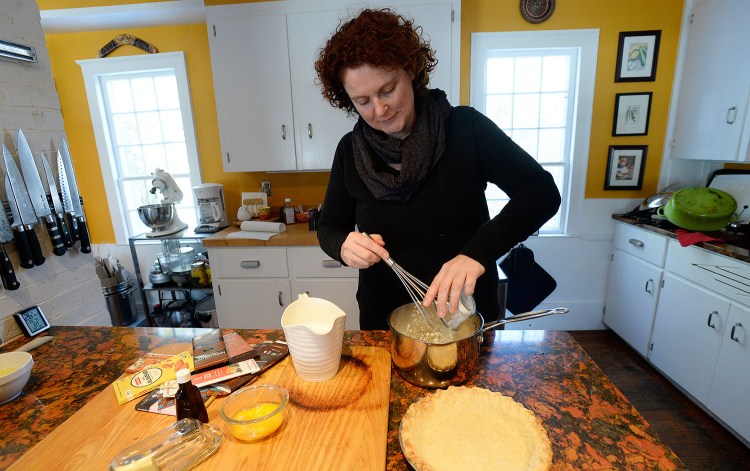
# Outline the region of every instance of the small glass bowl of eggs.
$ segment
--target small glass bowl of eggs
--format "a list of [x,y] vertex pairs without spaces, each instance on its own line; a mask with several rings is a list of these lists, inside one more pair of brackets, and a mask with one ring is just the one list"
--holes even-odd
[[256,385],[240,389],[226,398],[220,408],[219,415],[226,422],[231,433],[236,439],[247,442],[259,441],[273,434],[280,428],[284,421],[285,411],[289,398],[288,392],[285,388],[274,385]]

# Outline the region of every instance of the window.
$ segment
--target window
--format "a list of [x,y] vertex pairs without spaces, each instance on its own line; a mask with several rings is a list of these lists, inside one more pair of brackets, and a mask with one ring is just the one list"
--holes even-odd
[[183,53],[162,53],[156,54],[78,61],[83,71],[112,222],[118,243],[125,243],[127,238],[150,230],[139,220],[136,207],[161,201],[160,193],[150,194],[152,175],[157,167],[169,172],[183,193],[182,202],[175,207],[180,219],[191,227],[196,227],[196,215],[191,188],[200,183],[200,170]]
[[[581,141],[580,137],[590,132],[590,105],[593,95],[598,30],[583,31],[494,33],[472,33],[471,105],[486,115],[551,173],[562,195],[563,203],[558,213],[541,228],[540,233],[565,234],[571,195],[581,195],[586,178],[574,178],[574,168],[585,168],[588,139]],[[508,201],[507,195],[491,183],[485,191],[491,216],[496,215]]]

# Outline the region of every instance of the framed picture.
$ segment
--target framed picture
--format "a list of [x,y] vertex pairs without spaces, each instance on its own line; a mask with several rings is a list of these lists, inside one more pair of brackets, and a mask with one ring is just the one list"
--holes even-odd
[[621,32],[619,38],[615,82],[655,81],[661,31],[656,29],[649,31]]
[[647,92],[643,93],[624,93],[616,94],[614,119],[612,132],[612,136],[637,135],[647,135],[649,122],[652,92]]
[[610,146],[604,189],[607,190],[640,190],[642,186],[646,155],[648,146]]

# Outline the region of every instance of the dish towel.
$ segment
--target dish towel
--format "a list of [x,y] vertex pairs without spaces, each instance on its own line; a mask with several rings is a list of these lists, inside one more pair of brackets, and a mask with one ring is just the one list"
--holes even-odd
[[713,241],[724,242],[720,239],[700,232],[691,232],[681,229],[677,229],[676,232],[678,240],[681,246],[685,247],[701,242],[709,242]]

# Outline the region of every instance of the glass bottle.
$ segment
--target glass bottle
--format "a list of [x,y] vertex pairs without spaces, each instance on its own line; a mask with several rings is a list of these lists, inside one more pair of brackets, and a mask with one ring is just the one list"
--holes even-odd
[[294,208],[291,203],[291,198],[287,197],[285,201],[284,205],[282,209],[282,222],[285,224],[293,224],[296,222],[295,218],[295,214]]
[[209,423],[208,414],[202,396],[198,387],[192,384],[191,379],[191,374],[188,369],[184,368],[175,373],[179,387],[175,397],[177,420],[188,418],[193,418],[205,423]]

